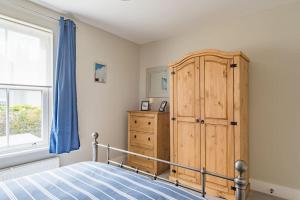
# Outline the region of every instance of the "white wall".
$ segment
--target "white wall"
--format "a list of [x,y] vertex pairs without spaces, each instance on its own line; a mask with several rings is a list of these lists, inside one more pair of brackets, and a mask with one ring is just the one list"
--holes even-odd
[[[68,164],[76,161],[91,160],[92,153],[91,150],[91,133],[97,130],[100,134],[100,139],[102,143],[109,144],[122,148],[127,148],[127,110],[137,109],[138,101],[138,82],[139,76],[138,61],[139,51],[138,46],[132,43],[95,28],[83,23],[77,22],[77,92],[78,100],[79,128],[81,143],[81,150],[73,153],[62,156],[62,164]],[[107,84],[94,83],[94,70],[93,66],[95,61],[102,62],[108,65],[107,72]]]
[[[64,165],[86,160],[91,160],[92,157],[91,144],[92,139],[90,134],[94,131],[99,131],[101,142],[111,144],[123,148],[127,148],[127,110],[137,109],[138,101],[139,58],[139,46],[126,40],[81,22],[75,21],[77,28],[77,93],[79,124],[79,132],[81,145],[80,150],[67,154],[60,155],[61,164]],[[14,6],[6,0],[0,0],[0,13],[12,17],[48,28],[54,31],[55,41],[58,31],[58,22],[53,20],[36,15]],[[21,163],[45,158],[50,156],[45,150],[34,153],[24,154],[10,158],[8,157],[0,158],[0,168]],[[108,67],[108,79],[106,84],[94,83],[94,62],[104,62]],[[26,1],[20,0],[13,1],[20,5],[47,15],[59,18],[59,14]]]
[[299,172],[300,166],[300,127],[299,118],[300,108],[299,104],[300,100],[300,94],[298,87],[300,84],[300,68],[299,64],[300,54],[300,28],[299,24],[300,14],[300,3],[297,3],[243,17],[229,20],[223,19],[205,24],[192,23],[185,33],[168,39],[147,44],[141,47],[140,58],[140,99],[145,98],[145,68],[166,65],[173,62],[182,57],[189,52],[203,49],[212,48],[228,51],[235,50],[242,50],[250,59],[250,102],[249,108],[250,126],[250,172],[251,178],[258,180],[300,189],[300,176]]

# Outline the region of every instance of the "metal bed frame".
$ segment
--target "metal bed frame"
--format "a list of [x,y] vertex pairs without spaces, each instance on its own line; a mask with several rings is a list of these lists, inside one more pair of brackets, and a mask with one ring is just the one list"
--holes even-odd
[[[92,161],[97,162],[98,160],[98,147],[106,148],[107,164],[112,164],[141,174],[152,177],[155,180],[161,180],[170,183],[174,184],[181,187],[201,193],[202,197],[205,198],[206,192],[206,175],[211,176],[230,181],[235,183],[235,186],[231,188],[235,191],[235,200],[246,200],[246,191],[248,183],[245,177],[245,173],[247,169],[247,166],[245,162],[241,160],[235,161],[235,168],[238,173],[238,176],[234,178],[229,177],[219,174],[207,171],[205,168],[199,169],[168,161],[160,159],[153,157],[147,156],[118,148],[112,147],[108,144],[106,145],[97,142],[99,135],[96,131],[92,133],[93,143],[92,141],[93,154]],[[123,153],[138,156],[147,159],[164,163],[196,172],[201,174],[201,185],[203,189],[199,190],[182,184],[177,180],[174,182],[168,179],[161,177],[156,174],[152,174],[139,169],[131,167],[122,163],[117,162],[110,159],[110,150],[112,150]]]

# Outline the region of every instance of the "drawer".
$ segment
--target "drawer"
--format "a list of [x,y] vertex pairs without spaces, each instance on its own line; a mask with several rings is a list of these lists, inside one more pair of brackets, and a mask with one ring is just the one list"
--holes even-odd
[[154,134],[150,133],[140,132],[135,131],[131,131],[130,134],[130,145],[146,148],[153,149],[154,145]]
[[153,132],[154,130],[154,117],[147,117],[137,116],[131,115],[130,118],[130,130],[138,131],[149,132]]
[[[128,163],[129,165],[137,168],[143,170],[151,172],[153,172],[154,168],[154,161],[144,158],[138,156],[130,155],[128,157]],[[153,150],[149,150],[137,147],[131,146],[129,146],[129,151],[130,151],[144,155],[153,157],[154,154]]]

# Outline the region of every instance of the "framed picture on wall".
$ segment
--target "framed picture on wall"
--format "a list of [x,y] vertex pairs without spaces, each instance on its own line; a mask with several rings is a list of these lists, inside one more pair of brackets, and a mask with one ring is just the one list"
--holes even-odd
[[150,109],[150,102],[148,101],[142,101],[141,104],[141,111],[149,111]]
[[162,101],[161,106],[160,104],[159,112],[164,112],[166,108],[167,102],[168,101]]
[[102,83],[106,83],[107,81],[107,66],[105,64],[101,63],[95,63],[95,82]]

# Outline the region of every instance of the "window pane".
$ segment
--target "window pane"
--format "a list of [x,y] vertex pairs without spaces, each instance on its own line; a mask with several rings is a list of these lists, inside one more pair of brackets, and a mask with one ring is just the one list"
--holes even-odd
[[42,95],[41,91],[16,90],[10,90],[9,95],[9,107],[10,119],[9,127],[10,125],[9,140],[9,145],[13,145],[29,143],[34,143],[42,140],[42,136],[41,132],[42,128],[41,122],[42,116],[42,106],[41,108]]
[[0,28],[0,58],[2,58],[4,56],[5,52],[5,30],[2,28]]
[[7,104],[6,99],[6,90],[2,89],[0,89],[0,147],[5,146],[7,145],[6,128],[6,108]]
[[0,18],[0,83],[12,84],[35,85],[51,85],[52,75],[51,58],[52,34],[48,32],[40,30],[27,26],[8,21]]

